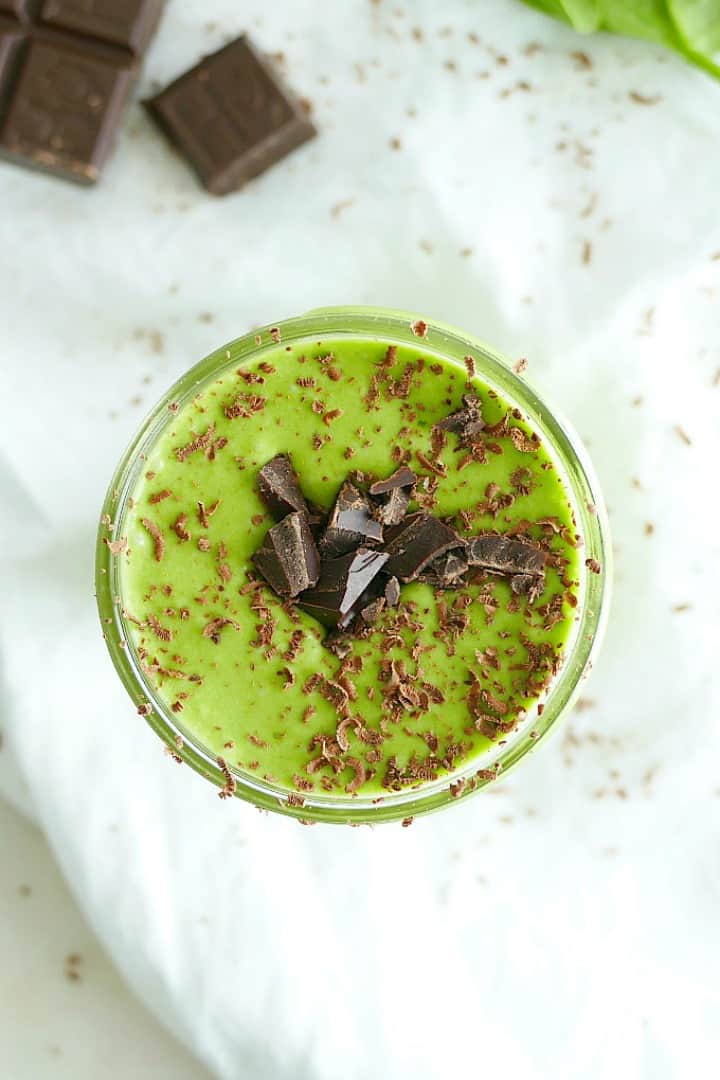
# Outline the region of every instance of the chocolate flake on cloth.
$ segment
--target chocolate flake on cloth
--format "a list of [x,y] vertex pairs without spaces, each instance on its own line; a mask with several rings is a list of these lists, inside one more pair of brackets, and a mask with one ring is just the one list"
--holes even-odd
[[472,538],[467,542],[466,557],[470,566],[479,567],[499,574],[512,575],[538,575],[544,572],[547,554],[529,543],[511,539],[495,534],[484,534]]
[[482,416],[480,399],[475,394],[464,394],[463,399],[464,407],[434,425],[437,429],[458,434],[462,446],[472,443],[475,438],[486,427]]
[[288,454],[278,454],[264,465],[258,473],[258,486],[261,497],[274,516],[279,519],[290,513],[307,510],[306,502],[300,489],[298,477]]
[[305,514],[300,511],[288,515],[268,531],[262,544],[253,557],[255,566],[275,592],[286,598],[293,597],[316,584],[320,575],[320,566],[318,552]]
[[350,625],[358,611],[372,598],[367,596],[367,590],[388,561],[388,555],[383,552],[362,548],[341,557],[322,560],[320,575],[315,586],[300,597],[299,603],[321,623],[332,628],[345,629]]
[[423,511],[420,511],[407,517],[388,534],[385,550],[389,557],[385,572],[403,582],[413,581],[430,563],[450,549],[463,547],[465,542],[456,532],[442,521]]
[[352,483],[346,481],[342,486],[334,504],[324,533],[320,542],[320,548],[322,552],[334,557],[346,554],[361,544],[372,542],[382,542],[383,532],[382,525],[373,518],[370,502]]

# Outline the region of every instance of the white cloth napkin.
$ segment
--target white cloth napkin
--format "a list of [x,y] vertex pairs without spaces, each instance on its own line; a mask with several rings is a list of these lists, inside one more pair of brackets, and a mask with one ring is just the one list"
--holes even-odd
[[[171,3],[145,69],[145,91],[243,29],[278,58],[295,87],[314,101],[320,138],[234,198],[211,199],[134,106],[102,186],[89,192],[3,166],[0,175],[0,331],[2,342],[0,457],[0,720],[39,819],[89,920],[138,995],[225,1080],[418,1080],[475,1071],[518,1079],[648,1080],[707,1075],[718,1050],[720,844],[717,472],[720,447],[720,86],[656,48],[606,37],[584,40],[511,0],[291,2]],[[536,757],[488,793],[407,829],[308,829],[217,798],[213,788],[167,758],[128,702],[104,653],[91,593],[94,528],[105,486],[125,444],[156,397],[193,361],[253,325],[333,302],[407,307],[462,326],[530,364],[528,376],[573,419],[591,449],[607,494],[617,547],[616,597],[606,646],[577,711]]]

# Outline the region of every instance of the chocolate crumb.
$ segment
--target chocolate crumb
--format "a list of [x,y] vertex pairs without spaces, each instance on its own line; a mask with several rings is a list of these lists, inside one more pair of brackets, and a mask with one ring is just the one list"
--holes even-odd
[[128,550],[128,543],[127,538],[122,537],[115,541],[111,541],[103,537],[103,541],[106,545],[113,556],[119,556],[124,552]]
[[519,375],[523,373],[527,370],[528,366],[528,360],[525,358],[519,358],[513,365],[513,371]]
[[475,361],[474,357],[470,355],[467,355],[463,358],[469,380],[475,378],[476,370]]
[[601,574],[602,568],[600,563],[597,559],[591,558],[585,560],[585,564],[588,569],[593,573],[597,575]]
[[166,488],[150,495],[148,500],[151,505],[155,505],[164,500],[172,495],[171,490]]
[[637,104],[648,106],[656,105],[662,101],[662,97],[660,94],[650,95],[645,95],[635,90],[631,90],[628,95],[631,101]]
[[421,338],[425,338],[428,333],[428,324],[423,320],[415,320],[410,324],[410,328],[413,334]]

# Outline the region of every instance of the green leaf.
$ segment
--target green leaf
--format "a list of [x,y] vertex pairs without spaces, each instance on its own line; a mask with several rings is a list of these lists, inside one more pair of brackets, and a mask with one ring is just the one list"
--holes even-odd
[[655,42],[674,48],[682,45],[677,29],[668,12],[665,0],[601,0],[602,12],[602,28],[617,33]]
[[668,0],[669,11],[681,36],[690,50],[704,53],[709,56],[720,51],[720,0]]
[[685,59],[720,79],[720,67],[713,59],[713,54],[720,51],[720,0],[523,0],[526,4],[569,23],[578,31],[591,32],[598,29],[642,39],[666,46],[683,55]]
[[566,22],[571,22],[565,10],[559,0],[523,0],[527,5],[535,8],[545,13],[553,16]]
[[563,6],[573,26],[580,32],[589,33],[600,29],[602,15],[601,11],[602,5],[601,0],[563,0]]

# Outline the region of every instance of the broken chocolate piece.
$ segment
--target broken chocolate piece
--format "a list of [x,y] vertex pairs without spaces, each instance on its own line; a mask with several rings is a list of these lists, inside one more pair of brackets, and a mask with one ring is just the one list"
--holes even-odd
[[335,557],[349,552],[361,544],[371,542],[382,542],[383,532],[381,524],[373,518],[371,506],[368,499],[352,483],[345,481],[337,497],[320,544],[323,553]]
[[494,534],[485,534],[471,538],[467,544],[466,554],[469,565],[479,567],[499,574],[518,575],[537,575],[543,573],[546,560],[546,554],[529,543]]
[[254,564],[271,587],[281,596],[291,598],[316,584],[321,573],[318,553],[304,512],[296,512],[288,515],[268,531],[262,545],[253,557]]
[[372,484],[369,490],[370,495],[374,496],[384,494],[400,488],[406,488],[411,487],[417,482],[417,476],[408,466],[403,466],[398,469],[389,477],[384,480],[378,481]]
[[465,444],[470,443],[485,428],[485,423],[482,417],[480,400],[475,394],[464,394],[463,399],[464,407],[433,426],[438,429],[455,433],[459,435],[461,443]]
[[463,547],[465,543],[455,531],[439,519],[423,511],[420,511],[407,517],[389,533],[385,549],[389,557],[386,569],[388,574],[397,576],[400,581],[407,582],[415,580],[428,564],[450,549]]
[[389,492],[384,502],[374,510],[375,518],[383,525],[388,527],[398,525],[404,518],[410,502],[410,487],[397,487]]
[[459,550],[451,550],[432,561],[421,574],[420,579],[438,588],[444,589],[456,587],[464,582],[460,581],[468,569],[468,561]]
[[320,576],[315,586],[300,598],[301,605],[320,622],[333,628],[344,629],[348,627],[357,613],[366,604],[368,588],[388,561],[388,555],[383,552],[360,547],[358,550],[338,558],[324,559],[321,564]]
[[258,474],[258,485],[261,497],[275,517],[279,519],[295,511],[307,511],[307,505],[300,489],[298,477],[288,454],[278,454],[261,468]]
[[369,490],[371,496],[386,496],[374,510],[374,515],[377,521],[386,526],[398,525],[406,514],[409,504],[413,487],[417,480],[416,474],[406,466],[402,466],[393,473],[390,477],[372,484]]
[[360,614],[360,618],[366,625],[370,626],[375,624],[385,607],[385,598],[381,596],[373,600],[361,609]]
[[387,582],[385,586],[384,594],[387,607],[396,607],[400,598],[400,586],[397,577],[392,576]]
[[544,590],[545,584],[545,574],[542,572],[537,574],[516,574],[510,578],[511,590],[517,595],[526,595],[531,604],[541,595]]

